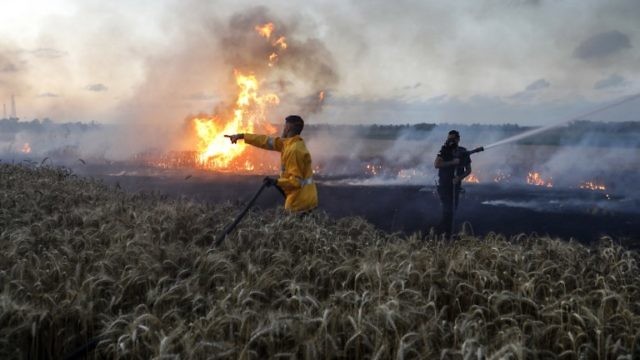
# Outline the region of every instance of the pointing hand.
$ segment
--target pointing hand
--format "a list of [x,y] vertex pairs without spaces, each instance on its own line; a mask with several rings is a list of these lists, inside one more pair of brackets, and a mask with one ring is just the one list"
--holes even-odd
[[232,144],[236,144],[239,139],[243,139],[244,137],[244,135],[242,134],[236,134],[232,135],[225,135],[223,136],[229,138]]

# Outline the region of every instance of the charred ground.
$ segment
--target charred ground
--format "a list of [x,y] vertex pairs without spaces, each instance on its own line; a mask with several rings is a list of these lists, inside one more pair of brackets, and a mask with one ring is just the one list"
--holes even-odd
[[[640,206],[636,201],[615,208],[614,203],[619,203],[620,199],[606,199],[606,194],[578,189],[550,189],[531,186],[514,186],[467,184],[455,219],[459,229],[467,222],[466,229],[482,236],[493,232],[509,235],[531,233],[577,239],[586,242],[594,241],[607,234],[621,240],[628,246],[638,247],[633,236],[640,233],[640,224],[636,221],[638,214],[632,211]],[[347,216],[360,216],[382,230],[410,234],[416,232],[426,233],[439,222],[440,206],[433,186],[401,185],[347,185],[333,179],[318,183],[320,209],[336,219]],[[196,174],[185,180],[185,174],[165,173],[164,176],[125,175],[121,176],[100,176],[106,183],[119,186],[129,191],[153,191],[173,197],[184,197],[214,204],[228,202],[234,204],[238,209],[250,198],[260,185],[261,177],[247,176]],[[282,206],[282,196],[275,191],[266,191],[256,204],[258,208],[266,209]]]

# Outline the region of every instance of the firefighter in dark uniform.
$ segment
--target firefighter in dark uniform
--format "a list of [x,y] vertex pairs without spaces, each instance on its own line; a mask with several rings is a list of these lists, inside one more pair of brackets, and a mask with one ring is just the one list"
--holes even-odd
[[453,213],[457,207],[458,203],[462,180],[471,173],[471,159],[466,149],[458,145],[460,140],[460,136],[459,132],[455,130],[450,130],[446,141],[437,155],[434,165],[438,170],[439,180],[437,189],[442,208],[442,218],[437,230],[439,234],[444,234],[447,238],[452,234],[453,218]]

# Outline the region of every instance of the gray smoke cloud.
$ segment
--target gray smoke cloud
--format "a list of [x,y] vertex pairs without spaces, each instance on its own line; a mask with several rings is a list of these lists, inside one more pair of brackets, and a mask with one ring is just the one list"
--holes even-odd
[[[225,112],[237,91],[232,69],[250,70],[265,78],[264,89],[278,93],[283,103],[271,113],[274,123],[291,113],[300,113],[309,124],[324,122],[351,124],[364,123],[396,124],[421,122],[546,124],[596,106],[609,98],[595,100],[581,92],[584,88],[599,95],[608,95],[604,90],[620,88],[632,93],[637,80],[637,20],[640,8],[637,1],[606,2],[573,0],[565,2],[521,0],[455,3],[446,6],[420,1],[321,2],[293,3],[282,1],[269,2],[269,7],[254,7],[251,2],[168,1],[153,15],[157,21],[154,37],[110,31],[130,27],[136,17],[119,16],[96,1],[78,2],[78,6],[92,13],[89,35],[105,51],[83,53],[77,63],[94,64],[85,73],[102,74],[110,63],[126,64],[140,80],[132,84],[119,81],[124,73],[109,72],[100,78],[88,77],[75,87],[88,98],[116,103],[116,111],[93,112],[97,119],[117,123],[103,139],[75,142],[95,153],[122,160],[147,149],[188,149],[192,144],[180,142],[185,119],[189,114]],[[324,136],[308,138],[315,160],[327,162],[333,155],[359,163],[373,152],[384,161],[423,171],[426,177],[434,177],[433,159],[444,138],[445,127],[416,140],[409,131],[398,141],[375,149],[381,142],[358,139],[357,129],[345,129],[339,137],[328,130]],[[271,42],[257,35],[254,26],[273,21],[276,28],[272,38],[286,36],[288,48],[279,52],[274,67],[268,67],[268,56],[275,50]],[[519,166],[506,147],[490,156],[478,156],[474,166],[479,172],[507,162],[509,168]],[[41,60],[63,60],[78,55],[54,43],[49,47],[32,46],[29,55]],[[466,144],[481,145],[505,135],[497,131],[475,133],[471,129],[462,133]],[[60,94],[65,103],[74,103],[67,92],[44,86],[32,94]],[[108,86],[109,92],[90,93],[82,87],[91,82]],[[611,120],[634,120],[634,110],[611,114]],[[0,81],[12,81],[22,75],[22,71],[0,74]],[[568,11],[579,20],[569,26],[564,19]],[[535,150],[540,165],[550,161]],[[39,102],[54,103],[56,98],[39,97]],[[12,56],[9,61],[22,69],[22,64]],[[47,30],[53,32],[64,24],[56,23]],[[612,72],[625,79],[607,78]],[[324,89],[324,103],[318,100]],[[73,68],[61,72],[76,73]],[[555,173],[559,167],[550,163]]]
[[[232,15],[227,24],[215,28],[217,34],[222,34],[219,41],[225,61],[229,66],[239,70],[252,72],[269,77],[269,83],[273,86],[271,90],[276,91],[285,102],[284,106],[289,112],[304,113],[320,112],[323,102],[318,98],[321,91],[326,91],[335,87],[339,81],[336,62],[333,55],[321,40],[311,37],[301,40],[296,37],[298,26],[297,21],[287,21],[275,15],[267,7],[255,7]],[[274,31],[268,40],[256,34],[256,26],[261,26],[269,23],[274,24]],[[284,50],[273,43],[283,36],[287,45]],[[272,62],[268,61],[271,54],[276,54],[277,58]]]
[[89,91],[96,92],[104,92],[108,90],[108,88],[106,85],[99,83],[95,83],[97,84],[91,84],[86,86],[85,89]]
[[520,101],[527,101],[533,99],[536,95],[538,93],[542,90],[550,87],[551,83],[544,79],[539,79],[526,86],[524,90],[514,94],[509,97],[509,99]]
[[18,70],[17,66],[15,64],[11,63],[5,63],[0,70],[0,72],[9,73],[17,72]]
[[608,77],[597,81],[594,85],[594,89],[603,90],[613,88],[620,88],[628,86],[631,83],[623,77],[617,74],[613,74]]
[[583,60],[587,60],[603,58],[612,55],[621,51],[632,47],[630,39],[628,35],[616,30],[596,34],[583,41],[574,51],[574,56]]
[[9,111],[10,101],[11,94],[15,94],[18,98],[30,88],[25,80],[27,65],[18,55],[18,52],[16,48],[10,45],[0,43],[0,102],[7,105],[7,111]]
[[[272,48],[263,38],[255,37],[253,20],[274,21],[277,33],[285,34],[293,47],[282,53],[276,65],[291,73],[276,80],[287,102],[276,116],[296,111],[315,111],[318,103],[305,101],[320,90],[329,90],[332,95],[323,108],[335,101],[353,99],[355,108],[361,103],[381,100],[399,103],[411,111],[415,104],[443,94],[459,100],[451,105],[452,111],[441,114],[441,121],[477,121],[456,118],[462,107],[474,107],[474,96],[500,99],[515,112],[524,101],[552,112],[559,103],[577,102],[584,99],[606,101],[611,94],[593,89],[594,83],[611,73],[617,73],[635,85],[637,81],[638,50],[634,43],[638,36],[637,19],[640,15],[640,6],[633,0],[606,2],[595,0],[536,1],[524,0],[437,3],[405,0],[392,3],[384,1],[332,1],[297,3],[279,0],[270,1],[267,7],[257,8],[248,0],[221,0],[214,3],[200,0],[118,3],[106,3],[93,0],[60,0],[73,5],[74,14],[64,18],[54,16],[34,25],[41,28],[40,40],[24,46],[36,71],[30,75],[40,80],[44,72],[51,83],[59,82],[60,90],[47,86],[52,92],[65,93],[65,103],[33,101],[39,116],[51,116],[64,121],[72,116],[109,122],[119,118],[153,121],[172,126],[181,113],[211,111],[232,85],[228,59],[240,65],[261,62]],[[348,118],[339,118],[325,112],[311,114],[315,122],[368,122],[370,113],[365,110],[358,114],[350,113]],[[554,84],[539,95],[511,98],[538,77]],[[100,104],[101,97],[88,97],[81,89],[89,82],[108,84],[110,100]],[[485,114],[476,106],[477,117],[488,122],[492,117],[490,108]],[[406,114],[401,107],[400,114],[388,121],[402,121]],[[64,89],[66,79],[77,79],[72,88]],[[42,92],[42,87],[34,87],[29,99]],[[57,67],[43,65],[46,60],[58,60]],[[301,62],[297,52],[313,54]],[[316,86],[303,86],[302,79],[310,79]],[[192,94],[206,94],[209,99],[194,98]],[[231,25],[241,34],[229,33]],[[413,89],[406,88],[417,83],[422,85]],[[247,47],[254,51],[241,53]]]
[[[73,140],[82,157],[85,149],[87,154],[123,160],[145,151],[193,150],[194,142],[185,135],[185,119],[197,113],[227,115],[238,91],[234,78],[234,70],[254,74],[260,80],[263,92],[275,92],[282,101],[270,114],[269,122],[279,122],[285,116],[292,113],[307,114],[320,112],[324,103],[319,97],[329,96],[329,91],[338,84],[339,78],[334,56],[321,39],[314,37],[312,31],[300,31],[299,17],[276,14],[266,7],[245,7],[227,14],[205,2],[171,3],[163,13],[166,26],[175,30],[166,33],[171,46],[154,47],[131,43],[125,39],[108,51],[114,53],[83,53],[83,64],[96,64],[89,73],[101,76],[81,88],[93,98],[110,102],[122,92],[121,76],[104,74],[101,68],[117,53],[121,59],[127,58],[127,52],[144,53],[141,63],[130,62],[129,66],[141,68],[142,81],[132,88],[129,97],[118,101],[116,109],[96,118],[107,117],[112,126],[93,131],[107,131],[97,147],[93,145],[95,138],[87,132],[79,133]],[[43,61],[62,61],[69,56],[78,56],[56,47],[44,47],[33,50],[15,51],[17,55]],[[34,153],[45,153],[55,147],[64,147],[65,136],[60,141],[39,137],[29,140],[28,131],[16,137],[16,143],[30,143]],[[12,64],[17,63],[9,58],[0,58],[0,77],[3,82],[18,78]],[[97,17],[95,28],[104,29],[127,25],[118,19]],[[36,93],[31,97],[54,103],[61,93],[57,89]],[[256,26],[272,22],[276,28],[268,40],[256,33]],[[100,11],[102,4],[79,4],[80,8],[91,13]],[[286,49],[273,44],[281,36],[286,38]],[[94,39],[95,46],[106,44],[100,32]],[[270,65],[269,56],[275,52],[278,58]],[[75,100],[65,94],[66,101],[72,105]],[[60,72],[71,71],[62,67]]]
[[529,85],[524,89],[527,91],[534,91],[543,89],[547,88],[551,86],[551,83],[544,79],[538,79]]

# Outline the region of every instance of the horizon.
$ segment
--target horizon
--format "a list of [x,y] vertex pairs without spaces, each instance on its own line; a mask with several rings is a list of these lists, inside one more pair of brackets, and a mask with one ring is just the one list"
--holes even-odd
[[[375,126],[396,127],[413,127],[422,125],[437,126],[457,126],[472,127],[476,126],[483,127],[504,127],[533,128],[548,126],[539,124],[523,125],[516,123],[490,123],[468,122],[412,122],[414,123],[404,122],[372,123],[336,123],[323,122],[319,123],[306,123],[305,127],[371,127]],[[126,126],[125,124],[102,122],[92,120],[88,121],[75,120],[63,121],[48,117],[39,118],[25,119],[18,117],[1,117],[0,121],[9,121],[14,120],[21,124],[25,124],[37,121],[41,124],[48,123],[55,125],[78,124],[86,125],[107,126],[117,125]],[[568,121],[559,122],[550,125],[556,125],[559,127],[562,125],[572,125],[576,123],[611,124],[619,124],[640,123],[640,119],[636,120],[617,121],[599,120],[593,120],[587,118],[583,119],[575,119]],[[268,122],[274,126],[280,126],[281,122]]]

